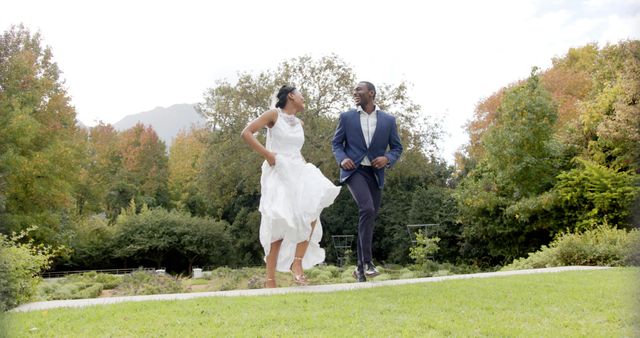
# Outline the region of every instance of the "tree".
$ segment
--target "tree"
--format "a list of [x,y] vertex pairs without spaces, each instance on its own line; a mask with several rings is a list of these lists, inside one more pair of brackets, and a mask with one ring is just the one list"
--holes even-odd
[[108,224],[108,220],[98,215],[82,217],[74,221],[68,232],[64,245],[70,250],[70,254],[61,257],[54,261],[53,267],[57,270],[74,270],[110,268],[115,264],[112,253],[112,244],[115,230],[114,226]]
[[45,242],[55,242],[59,227],[63,225],[66,215],[74,212],[75,196],[84,148],[81,137],[76,126],[76,113],[71,104],[50,48],[42,46],[40,33],[31,34],[24,26],[13,26],[0,37],[0,113],[0,184],[3,189],[0,198],[0,231],[21,230],[35,224],[39,225],[38,232],[32,235]]
[[[204,101],[196,107],[210,122],[211,130],[203,163],[204,171],[200,177],[199,184],[207,204],[211,206],[210,215],[229,222],[234,232],[239,231],[248,221],[253,228],[244,232],[248,236],[250,231],[257,233],[259,222],[258,213],[254,222],[250,216],[258,209],[260,166],[263,160],[241,141],[239,134],[249,121],[270,108],[277,88],[286,83],[295,85],[305,96],[305,110],[300,116],[305,125],[305,142],[302,153],[307,161],[314,164],[331,180],[337,181],[338,169],[331,150],[331,140],[335,131],[338,114],[352,106],[352,90],[356,83],[355,76],[350,66],[336,56],[332,55],[317,60],[306,56],[282,62],[275,71],[265,71],[258,74],[241,73],[235,83],[220,81],[205,94]],[[406,182],[419,182],[424,185],[430,183],[419,179],[437,176],[433,171],[440,166],[431,162],[437,162],[435,142],[440,136],[440,129],[437,124],[421,118],[421,108],[411,100],[408,94],[408,84],[402,82],[397,85],[377,84],[378,91],[376,100],[380,107],[397,116],[401,137],[406,150],[405,154],[392,172],[399,172],[397,182],[404,180],[401,173],[408,172],[417,173]],[[336,203],[322,213],[322,221],[325,228],[325,243],[331,243],[331,234],[355,234],[357,213],[348,191],[342,192]],[[407,259],[408,245],[400,251],[394,251],[395,242],[389,244],[384,237],[377,237],[380,259],[391,257],[395,261]],[[398,237],[406,236],[406,212],[402,218],[381,218],[379,229],[387,229]],[[251,258],[245,256],[244,261],[261,262],[262,251],[259,246],[249,250],[256,255]],[[415,187],[403,183],[397,194],[406,194],[410,198]],[[394,201],[400,197],[385,190],[385,200]],[[394,174],[390,173],[388,187],[394,184]],[[256,136],[264,142],[264,133]],[[395,226],[390,228],[386,222],[394,222]],[[253,241],[257,243],[257,235],[252,235]]]
[[[116,175],[120,169],[121,165],[121,158],[117,147],[118,141],[118,133],[112,125],[100,122],[95,126],[90,128],[85,134],[86,142],[86,159],[82,168],[80,176],[80,188],[76,198],[78,211],[79,215],[90,215],[103,212],[107,209],[107,196],[110,186],[116,180]],[[129,197],[125,203],[129,201]]]
[[[457,160],[461,182],[456,192],[460,210],[460,218],[465,224],[462,249],[469,257],[480,258],[487,255],[491,264],[523,254],[549,241],[559,230],[583,231],[606,219],[609,224],[619,227],[630,226],[631,205],[637,197],[638,168],[640,161],[640,113],[638,109],[638,98],[640,94],[640,41],[623,41],[617,44],[599,48],[594,44],[568,50],[566,55],[553,59],[553,67],[539,74],[538,86],[541,94],[545,88],[550,94],[539,95],[527,90],[525,82],[521,81],[501,89],[478,105],[475,119],[467,126],[472,140]],[[533,124],[512,124],[514,120],[503,113],[510,110],[516,118],[536,111],[543,112],[545,106],[556,106],[558,119],[533,114]],[[524,102],[524,109],[518,108]]]
[[123,213],[118,217],[113,246],[112,251],[116,258],[127,259],[139,262],[150,261],[154,263],[155,267],[161,267],[167,256],[170,252],[179,246],[179,239],[176,231],[176,227],[179,223],[175,221],[174,215],[162,208],[152,209],[143,208],[139,214],[136,214],[136,205],[132,202],[130,207],[127,212]]
[[182,209],[189,210],[192,215],[198,215],[203,216],[206,212],[206,204],[202,195],[198,187],[199,177],[203,171],[203,162],[207,144],[207,135],[208,133],[206,129],[192,129],[188,132],[182,130],[174,139],[170,149],[168,164],[169,175],[168,176],[168,185],[172,201],[176,204],[178,209]]
[[192,217],[184,213],[179,215],[182,223],[177,227],[177,233],[179,241],[178,251],[184,255],[188,261],[187,271],[191,273],[193,265],[197,262],[213,266],[220,266],[228,264],[233,253],[230,239],[226,229],[229,224],[223,221],[219,222],[215,222],[208,218]]
[[[208,218],[194,217],[185,212],[175,211],[168,211],[162,208],[147,209],[144,205],[138,214],[136,204],[132,202],[130,207],[118,217],[112,247],[112,252],[115,257],[134,263],[143,263],[152,262],[157,267],[166,267],[175,271],[183,271],[187,267],[189,272],[195,262],[212,266],[226,265],[233,260],[231,240],[226,232],[227,222],[216,222]],[[186,262],[187,266],[182,264]]]
[[230,238],[234,238],[232,243],[235,254],[231,263],[238,266],[249,266],[262,264],[264,255],[264,251],[259,241],[260,212],[255,208],[242,207],[236,215],[233,222],[229,226],[227,231]]
[[146,204],[151,207],[160,206],[168,206],[169,202],[168,181],[168,158],[165,145],[150,126],[146,127],[139,123],[133,127],[118,134],[116,145],[117,153],[110,155],[111,162],[108,166],[113,166],[116,171],[107,189],[106,206],[107,214],[111,220],[115,219],[122,208],[127,206],[131,199],[135,199],[138,205]]
[[564,225],[571,229],[586,230],[593,228],[604,221],[611,225],[622,227],[626,227],[631,211],[631,207],[640,190],[636,183],[639,179],[631,172],[619,172],[614,169],[586,160],[578,160],[580,167],[561,173],[558,177],[558,183],[555,188],[564,211]]
[[[497,110],[497,115],[489,130],[485,131],[482,141],[485,153],[479,164],[461,181],[457,194],[462,222],[466,225],[462,235],[467,243],[463,249],[472,254],[488,255],[498,262],[502,259],[513,259],[530,251],[549,240],[553,231],[545,221],[544,214],[531,217],[520,217],[522,202],[538,196],[553,187],[558,169],[553,139],[553,126],[556,119],[556,108],[549,94],[541,86],[535,67],[530,78],[524,83],[506,91],[502,101]],[[476,243],[484,247],[478,250],[470,248],[471,243]]]
[[610,91],[616,94],[611,100],[611,108],[597,127],[595,132],[598,138],[598,146],[594,148],[594,156],[601,163],[608,163],[612,167],[619,170],[634,170],[640,174],[640,115],[640,41],[635,40],[623,43],[616,47],[611,47],[611,53],[616,53],[620,55],[622,66],[617,74]]
[[525,84],[518,86],[507,92],[498,110],[498,117],[483,139],[486,155],[487,166],[497,174],[496,182],[503,191],[503,195],[513,194],[516,199],[533,196],[549,189],[553,184],[553,178],[556,173],[556,166],[553,162],[554,154],[552,135],[553,128],[557,115],[556,107],[549,94],[540,84],[536,67]]
[[459,257],[462,224],[457,223],[458,211],[453,189],[435,185],[430,185],[425,188],[421,187],[415,191],[413,195],[411,209],[409,213],[409,219],[411,224],[438,224],[426,230],[425,236],[439,238],[439,251],[433,255],[439,261],[443,261],[456,262]]

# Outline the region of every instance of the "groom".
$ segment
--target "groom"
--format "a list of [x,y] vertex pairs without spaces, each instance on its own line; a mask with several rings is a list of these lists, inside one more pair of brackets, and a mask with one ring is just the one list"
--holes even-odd
[[357,269],[352,273],[358,282],[365,282],[367,277],[373,277],[379,274],[372,261],[372,246],[374,222],[381,203],[381,190],[384,184],[384,170],[394,164],[400,156],[403,149],[397,130],[395,117],[379,109],[375,104],[376,88],[371,82],[362,81],[353,89],[353,96],[357,107],[341,114],[332,143],[334,156],[340,168],[340,180],[342,184],[346,183],[359,209],[358,237],[357,246]]

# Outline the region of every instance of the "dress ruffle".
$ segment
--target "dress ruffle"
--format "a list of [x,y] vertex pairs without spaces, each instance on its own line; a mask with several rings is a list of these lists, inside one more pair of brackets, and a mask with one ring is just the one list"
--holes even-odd
[[[320,247],[319,243],[322,238],[322,227],[319,216],[322,210],[332,204],[340,191],[340,187],[332,184],[317,167],[304,161],[301,156],[282,154],[276,154],[276,164],[272,167],[265,161],[262,166],[260,211],[262,216],[260,230],[260,241],[265,251],[265,257],[269,254],[271,243],[278,240],[283,239],[278,258],[276,269],[285,272],[289,270],[294,258],[297,243],[309,240],[309,246],[302,262],[303,269],[307,269],[325,261],[325,251]],[[313,233],[310,224],[317,219]]]

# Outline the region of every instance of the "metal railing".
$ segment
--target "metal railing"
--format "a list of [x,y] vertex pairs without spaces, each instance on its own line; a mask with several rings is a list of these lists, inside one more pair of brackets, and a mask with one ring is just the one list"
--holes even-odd
[[407,224],[406,226],[409,237],[412,244],[413,245],[417,244],[416,233],[421,232],[426,236],[428,235],[427,232],[428,231],[435,228],[439,226],[439,224]]
[[133,272],[138,270],[145,271],[150,271],[155,272],[156,268],[148,268],[141,267],[137,268],[115,269],[83,270],[61,271],[51,271],[42,273],[42,278],[58,278],[67,276],[73,274],[78,274],[91,272],[111,274],[117,274],[115,275],[125,274],[129,274]]
[[334,247],[336,254],[337,262],[339,266],[343,266],[346,262],[348,257],[347,256],[352,249],[352,243],[355,236],[353,235],[331,235]]

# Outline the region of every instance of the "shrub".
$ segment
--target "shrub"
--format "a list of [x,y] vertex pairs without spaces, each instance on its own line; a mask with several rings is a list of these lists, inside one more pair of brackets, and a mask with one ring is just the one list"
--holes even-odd
[[314,284],[324,284],[330,282],[332,278],[332,273],[329,271],[320,271],[313,279]]
[[558,237],[548,246],[543,246],[539,251],[532,253],[526,258],[517,259],[502,269],[511,270],[574,265],[615,266],[636,264],[635,258],[636,250],[640,245],[640,231],[634,229],[630,231],[610,227],[605,224],[581,233],[570,233],[562,234]]
[[351,283],[355,282],[354,278],[352,276],[346,277],[342,276],[344,277],[341,277],[339,281],[341,282],[339,283]]
[[263,288],[265,284],[265,279],[262,277],[256,276],[249,278],[247,285],[248,289],[259,289]]
[[322,271],[318,268],[311,268],[313,269],[306,270],[305,273],[306,277],[313,279],[317,277],[321,272]]
[[239,279],[236,275],[236,277],[228,279],[225,279],[222,283],[219,289],[219,291],[224,291],[233,290],[237,289],[239,283]]
[[415,274],[414,273],[409,271],[410,272],[405,272],[400,275],[399,278],[400,279],[410,279],[415,278]]
[[384,281],[392,279],[390,274],[381,274],[380,275],[374,278],[368,280],[373,281]]
[[28,232],[34,230],[35,226],[12,236],[7,236],[0,234],[0,312],[6,311],[18,305],[30,300],[36,292],[38,283],[42,280],[39,276],[40,272],[48,268],[54,255],[53,250],[49,247],[41,245],[36,245],[31,241],[24,243],[19,242],[27,237]]
[[604,166],[593,161],[576,158],[579,167],[562,173],[558,177],[558,182],[555,189],[559,193],[562,205],[565,212],[566,223],[574,222],[576,230],[582,230],[591,229],[594,224],[600,223],[603,219],[614,225],[623,225],[631,213],[633,202],[640,191],[640,187],[636,185],[639,176],[632,171],[626,172]]
[[332,277],[337,278],[341,275],[341,271],[339,267],[331,265],[328,265],[322,268],[322,269],[326,271],[329,271],[332,275]]
[[122,296],[131,295],[139,295],[164,294],[186,292],[186,290],[179,279],[165,275],[158,275],[152,272],[140,271],[136,271],[131,274],[124,276],[122,282],[114,291],[114,295]]
[[431,261],[430,257],[437,253],[439,249],[438,243],[441,239],[437,237],[429,238],[421,231],[416,234],[416,242],[415,246],[411,247],[409,256],[414,260],[417,265],[427,266]]
[[165,266],[173,260],[179,261],[183,260],[186,264],[179,269],[191,273],[194,264],[201,266],[224,265],[235,259],[232,253],[232,247],[231,240],[225,230],[226,222],[213,220],[209,218],[195,217],[185,212],[169,211],[161,208],[149,209],[144,207],[139,214],[135,214],[135,204],[132,202],[131,210],[121,214],[118,218],[113,237],[113,244],[112,248],[115,258],[126,259],[132,262],[140,262],[147,260],[154,262],[156,267]]
[[104,285],[104,289],[112,289],[117,287],[122,281],[122,276],[119,276],[110,274],[98,273],[100,274],[96,274],[95,281]]
[[43,300],[83,299],[90,298],[95,298],[101,295],[102,290],[116,288],[122,281],[122,276],[92,272],[87,273],[70,275],[57,281],[43,284],[39,290],[39,298]]
[[212,275],[213,277],[222,278],[230,277],[234,272],[234,270],[228,267],[220,267],[212,271]]
[[352,280],[353,280],[353,278],[352,274],[355,269],[355,266],[348,266],[346,267],[345,267],[340,276],[344,279],[349,278]]

